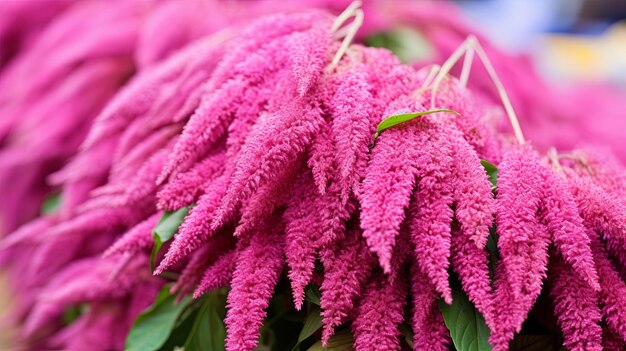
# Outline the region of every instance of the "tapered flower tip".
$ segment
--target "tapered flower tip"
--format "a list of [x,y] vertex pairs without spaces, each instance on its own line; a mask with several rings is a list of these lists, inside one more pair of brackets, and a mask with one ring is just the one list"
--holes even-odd
[[193,203],[203,191],[203,186],[222,172],[226,158],[225,152],[219,152],[209,156],[202,161],[196,164],[192,169],[187,172],[179,174],[162,187],[157,194],[157,207],[163,210],[174,211]]
[[346,322],[355,305],[355,302],[361,294],[363,287],[366,283],[376,263],[375,259],[370,253],[366,244],[361,240],[361,231],[350,227],[346,233],[345,240],[330,247],[323,248],[320,255],[324,268],[324,276],[320,289],[322,293],[320,303],[322,310],[323,323],[322,342],[325,346],[334,332],[334,328]]
[[488,326],[493,324],[492,318],[494,306],[493,301],[493,295],[489,262],[489,252],[483,248],[477,247],[471,239],[461,233],[460,229],[457,222],[453,222],[452,227],[451,260],[451,266],[457,274],[464,290],[477,309],[484,316]]
[[203,272],[207,267],[213,261],[214,257],[211,257],[213,253],[211,251],[212,247],[205,245],[197,250],[192,254],[185,267],[176,281],[170,289],[170,294],[179,294],[178,298],[181,299],[187,294],[193,291],[194,286],[199,282]]
[[226,177],[219,177],[208,186],[206,194],[200,197],[196,206],[191,209],[183,221],[178,230],[171,245],[160,264],[154,272],[155,275],[161,274],[166,269],[185,258],[192,252],[203,244],[210,238],[220,230],[211,229],[211,221],[226,189],[225,183]]
[[[265,309],[269,306],[269,302],[284,266],[282,225],[272,228],[262,228],[252,236],[249,245],[239,251],[236,259],[231,288],[227,300],[227,315],[225,321],[227,331],[226,350],[233,351],[253,350],[258,344],[259,332],[266,314]],[[274,221],[280,221],[274,217]]]
[[237,251],[233,250],[220,256],[214,264],[207,268],[202,277],[201,280],[193,294],[193,298],[196,299],[208,292],[226,285],[230,282],[235,266],[237,255]]
[[578,274],[572,274],[571,267],[557,255],[553,256],[550,268],[552,279],[552,286],[550,294],[554,301],[554,313],[563,333],[565,347],[572,350],[589,350],[598,351],[602,350],[601,344],[602,338],[602,330],[600,324],[602,317],[595,292],[590,289],[587,282],[579,278]]
[[410,262],[410,282],[411,298],[413,303],[412,314],[410,321],[414,337],[414,345],[422,347],[426,350],[441,351],[445,351],[449,349],[450,340],[450,333],[445,325],[440,311],[437,305],[437,293],[426,275],[422,273],[413,258]]
[[134,253],[148,248],[153,244],[152,231],[158,223],[159,219],[162,215],[157,213],[136,225],[128,231],[110,247],[104,252],[103,257],[106,257],[124,253]]
[[407,299],[408,287],[405,274],[401,274],[392,282],[379,272],[371,278],[364,292],[356,312],[356,317],[352,325],[355,338],[354,348],[358,351],[373,350],[400,350],[400,342],[399,337],[400,333],[399,326],[404,319],[404,308]]
[[295,45],[290,48],[292,52],[292,72],[297,83],[296,90],[299,96],[303,97],[316,82],[322,70],[329,62],[329,49],[333,40],[329,20],[326,26],[318,26],[308,33],[302,33],[300,38],[296,37],[294,41]]
[[286,246],[285,255],[289,270],[288,274],[291,284],[295,308],[300,311],[305,298],[305,289],[313,274],[316,257],[315,253],[322,233],[321,220],[315,200],[318,195],[312,180],[308,172],[301,175],[295,184],[284,213],[283,218],[286,224]]
[[542,167],[537,153],[528,146],[519,146],[515,145],[505,152],[503,159],[499,166],[496,222],[499,236],[498,245],[503,264],[504,278],[508,280],[508,284],[502,284],[503,289],[511,290],[511,294],[517,297],[524,291],[528,294],[539,294],[545,274],[548,256],[547,250],[551,240],[549,233],[545,226],[541,224],[538,214],[542,205],[542,200],[544,193],[538,184],[542,184]]

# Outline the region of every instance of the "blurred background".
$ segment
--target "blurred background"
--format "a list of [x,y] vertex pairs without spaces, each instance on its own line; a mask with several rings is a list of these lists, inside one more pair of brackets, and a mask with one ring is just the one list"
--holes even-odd
[[516,52],[529,53],[535,58],[538,68],[547,76],[557,81],[589,80],[609,82],[626,86],[626,1],[620,0],[546,0],[538,1],[516,0],[455,0],[475,25],[500,46]]

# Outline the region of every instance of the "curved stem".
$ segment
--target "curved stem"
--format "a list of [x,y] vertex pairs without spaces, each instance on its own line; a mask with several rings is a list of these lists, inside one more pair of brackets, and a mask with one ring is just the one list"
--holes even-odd
[[488,57],[480,44],[476,40],[475,45],[475,51],[497,89],[510,122],[512,126],[515,136],[520,144],[525,144],[525,140],[518,119],[514,110],[504,87]]
[[437,93],[439,86],[445,77],[459,60],[467,51],[471,47],[472,47],[475,40],[474,36],[470,36],[463,42],[441,66],[441,68],[438,73],[434,80],[431,92],[431,104],[430,108],[434,110],[435,101]]
[[354,20],[351,25],[340,47],[333,58],[331,62],[331,66],[335,67],[348,49],[357,32],[361,26],[363,22],[364,14],[361,9],[355,9],[354,12]]
[[465,88],[467,85],[472,66],[474,54],[474,49],[473,47],[469,49],[468,50],[464,57],[463,65],[461,73],[459,80],[461,86]]
[[362,2],[357,0],[358,1],[353,1],[342,13],[338,15],[331,28],[333,32],[337,31],[349,18],[355,15],[356,10],[360,8],[362,4]]

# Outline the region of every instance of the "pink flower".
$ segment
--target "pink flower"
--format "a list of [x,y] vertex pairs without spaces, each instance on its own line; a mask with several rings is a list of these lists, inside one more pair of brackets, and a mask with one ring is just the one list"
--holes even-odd
[[322,310],[323,326],[322,341],[325,345],[334,333],[334,328],[344,323],[355,306],[355,300],[361,295],[363,287],[369,277],[374,262],[365,244],[360,238],[360,231],[351,227],[346,233],[344,241],[323,249],[321,253],[321,260],[324,267],[324,275],[321,287],[322,296],[320,301]]
[[252,236],[248,246],[241,248],[238,253],[231,283],[231,289],[228,295],[227,304],[228,310],[225,322],[227,329],[226,350],[232,351],[253,350],[258,344],[259,332],[266,314],[264,310],[268,307],[273,291],[283,267],[284,260],[283,255],[283,236],[281,226],[272,228],[267,227],[261,228]]
[[595,266],[597,267],[601,289],[598,294],[599,301],[602,308],[602,316],[610,328],[618,333],[624,341],[626,338],[626,285],[612,263],[602,243],[598,234],[590,230],[589,235],[592,241],[592,246],[594,253]]
[[[417,167],[422,168],[417,188],[414,195],[414,199],[409,210],[409,228],[415,250],[415,257],[417,265],[431,280],[436,289],[443,297],[447,304],[452,302],[451,292],[448,282],[448,273],[451,242],[451,226],[453,215],[453,197],[455,190],[454,184],[456,175],[452,173],[453,150],[451,141],[444,137],[439,125],[433,124],[428,132],[430,149],[422,150],[425,154],[422,165]],[[456,189],[462,188],[458,184]],[[464,174],[459,171],[457,174]]]
[[552,283],[550,294],[554,301],[554,311],[564,336],[564,346],[573,351],[592,350],[602,350],[602,331],[600,326],[601,314],[596,295],[592,288],[577,274],[572,274],[572,268],[557,256],[553,258],[550,268]]
[[155,274],[159,274],[172,265],[180,261],[196,249],[204,244],[209,238],[213,238],[216,232],[210,228],[210,220],[213,216],[225,191],[225,181],[224,177],[218,177],[207,189],[206,193],[199,198],[196,206],[191,209],[180,226],[164,258],[155,271]]
[[133,227],[129,230],[112,245],[107,249],[103,255],[105,257],[120,254],[124,254],[129,253],[133,254],[142,251],[147,252],[152,246],[154,242],[153,236],[153,231],[162,215],[161,213],[156,213],[146,219]]
[[570,188],[577,202],[578,208],[586,226],[601,233],[602,237],[606,242],[606,247],[615,257],[622,267],[626,267],[626,256],[624,253],[626,246],[626,209],[621,201],[613,195],[607,192],[589,180],[586,180],[576,176],[570,176],[568,180],[570,185]]
[[296,309],[300,309],[304,299],[304,289],[312,278],[317,254],[322,247],[331,247],[344,236],[345,228],[345,222],[353,211],[352,204],[342,205],[339,194],[333,189],[321,196],[317,193],[311,177],[307,171],[298,181],[295,185],[283,216],[286,226],[286,258],[289,269],[288,275],[291,281],[292,288]]
[[[489,342],[495,351],[505,351],[509,349],[509,344],[515,334],[521,330],[523,324],[537,297],[533,294],[515,294],[508,279],[504,262],[500,261],[496,268],[493,298],[492,316],[486,315],[486,321],[491,331]],[[545,230],[545,228],[538,228],[538,230]]]
[[238,254],[236,250],[232,250],[222,255],[209,267],[205,270],[197,287],[193,294],[193,298],[198,298],[205,293],[218,288],[226,286],[230,283],[235,267],[236,258]]
[[193,168],[186,172],[178,175],[172,179],[160,189],[157,196],[158,200],[158,207],[163,210],[174,211],[194,203],[203,192],[204,185],[209,183],[222,173],[225,160],[225,153],[219,152],[209,156],[200,162],[196,164]]
[[[344,151],[339,153],[334,153],[337,160],[338,172],[345,187],[349,189],[355,189],[360,180],[359,176],[365,168],[367,163],[368,146],[373,141],[372,120],[378,117],[373,107],[372,85],[367,81],[368,74],[366,65],[359,65],[353,69],[340,76],[341,82],[331,100],[331,112],[333,116],[332,127],[332,133],[336,149]],[[325,140],[330,139],[326,136]]]
[[540,293],[542,286],[542,282],[546,275],[548,259],[549,234],[539,225],[537,215],[542,203],[542,190],[536,186],[542,183],[542,172],[537,154],[528,147],[513,147],[504,154],[502,163],[499,165],[498,186],[496,201],[497,209],[496,219],[498,235],[498,248],[502,259],[505,276],[514,296],[526,295],[536,298]]
[[555,247],[562,257],[572,268],[575,273],[580,275],[595,291],[599,290],[598,277],[595,268],[589,240],[577,204],[563,179],[559,179],[552,172],[544,172],[544,188],[545,193],[542,206],[542,219],[546,224]]
[[283,110],[269,117],[263,129],[258,131],[243,150],[234,172],[221,206],[213,223],[213,227],[218,227],[229,221],[237,210],[241,207],[241,203],[246,200],[261,186],[271,181],[279,181],[282,170],[293,167],[298,157],[304,153],[319,130],[322,120],[319,109],[314,106],[306,106],[304,102],[291,102]]
[[463,289],[467,294],[470,301],[475,305],[477,310],[485,317],[487,324],[491,325],[494,308],[493,303],[493,293],[491,285],[489,266],[489,253],[483,248],[479,248],[467,236],[462,234],[457,222],[452,224],[451,259],[451,266],[458,275]]
[[398,325],[404,320],[403,311],[406,301],[408,287],[403,274],[392,283],[380,272],[372,277],[366,288],[356,311],[356,318],[352,324],[352,328],[355,338],[354,350],[400,350]]
[[411,296],[413,304],[411,323],[413,334],[414,350],[420,349],[434,351],[444,351],[449,349],[450,341],[450,334],[445,324],[442,316],[437,305],[437,293],[426,275],[421,272],[416,263],[412,262],[410,271],[411,289]]
[[[369,248],[378,256],[380,264],[385,272],[389,273],[391,255],[401,224],[405,218],[405,211],[409,204],[411,195],[416,183],[418,165],[427,163],[429,149],[428,136],[424,133],[418,133],[411,127],[415,125],[427,128],[420,120],[413,123],[408,123],[389,129],[378,138],[369,161],[367,169],[360,189],[359,200],[361,207],[361,227]],[[393,113],[399,113],[398,109],[410,109],[414,103],[407,97],[393,104],[390,110],[396,109]],[[400,141],[404,146],[400,149],[396,148]]]

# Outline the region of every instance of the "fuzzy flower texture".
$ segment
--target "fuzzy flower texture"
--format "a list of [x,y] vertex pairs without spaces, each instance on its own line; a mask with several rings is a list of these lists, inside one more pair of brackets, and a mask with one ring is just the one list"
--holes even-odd
[[[411,326],[414,350],[449,350],[451,340],[437,303],[453,303],[451,280],[455,278],[488,325],[493,350],[507,350],[541,294],[547,290],[567,350],[622,350],[626,345],[626,170],[606,154],[591,149],[543,156],[529,144],[516,143],[494,123],[493,113],[504,115],[495,100],[447,75],[433,96],[428,69],[404,65],[388,50],[351,44],[337,63],[332,61],[342,44],[331,14],[323,10],[290,11],[224,31],[196,27],[188,33],[213,33],[196,39],[166,38],[143,52],[137,72],[119,91],[115,92],[133,68],[124,53],[105,52],[105,43],[91,49],[87,34],[76,45],[77,60],[57,52],[59,68],[22,96],[37,94],[71,68],[74,82],[61,91],[23,113],[37,114],[59,108],[59,118],[72,119],[63,102],[76,94],[85,100],[82,107],[88,116],[101,105],[78,152],[51,180],[62,186],[62,211],[35,219],[0,240],[0,260],[18,297],[10,318],[20,324],[19,341],[31,349],[120,350],[133,319],[151,303],[172,272],[178,273],[172,291],[197,298],[214,289],[228,286],[226,351],[255,350],[273,291],[283,273],[289,279],[295,309],[302,309],[307,286],[315,281],[321,290],[322,341],[325,345],[339,327],[350,326],[356,350],[401,350],[401,324]],[[164,211],[173,211],[191,207],[173,239],[161,248],[153,275],[149,270],[154,228]],[[107,10],[117,36],[109,41],[136,40],[138,23],[153,5],[147,1],[130,9]],[[375,138],[377,124],[390,115],[431,110],[431,99],[437,108],[457,111],[425,115],[383,131]],[[63,310],[74,305],[90,306],[75,322],[63,325]],[[42,134],[34,147],[52,150],[46,143],[65,143],[67,130],[59,127],[53,141]],[[50,46],[72,30],[72,21],[59,21],[58,36],[49,35]],[[495,189],[480,160],[489,160],[499,171]],[[498,258],[494,263],[486,247],[490,234],[497,239]],[[167,26],[168,15],[153,16],[154,26]],[[43,133],[35,123],[24,127],[24,132]],[[139,42],[158,40],[145,34]],[[84,8],[69,14],[79,19]],[[189,19],[192,11],[177,16]]]

